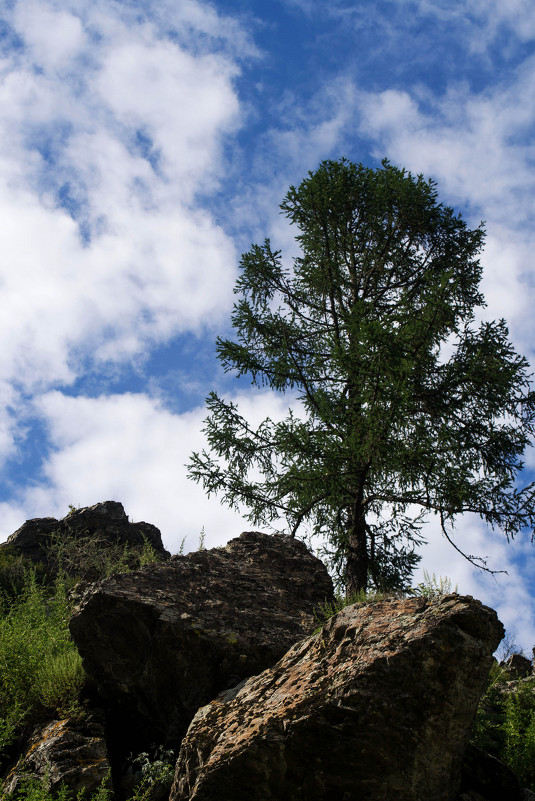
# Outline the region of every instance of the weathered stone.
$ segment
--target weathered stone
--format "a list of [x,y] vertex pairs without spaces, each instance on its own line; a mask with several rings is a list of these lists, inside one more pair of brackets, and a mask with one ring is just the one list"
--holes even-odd
[[96,550],[104,555],[106,548],[125,545],[138,550],[147,542],[162,559],[169,559],[169,554],[163,547],[160,531],[153,525],[144,522],[130,523],[121,502],[107,501],[93,506],[74,510],[60,520],[51,517],[28,520],[15,532],[0,547],[8,547],[36,562],[40,562],[52,568],[62,552],[62,568],[68,570],[72,565],[72,572],[77,572],[86,565],[89,579],[98,577],[90,575]]
[[500,667],[507,671],[510,675],[512,679],[518,679],[527,677],[533,675],[533,666],[531,660],[521,654],[515,653],[509,656],[507,660],[501,662]]
[[197,709],[228,687],[276,662],[292,645],[314,629],[314,608],[332,597],[332,582],[323,564],[310,553],[302,541],[283,536],[247,532],[224,547],[201,551],[82,587],[70,627],[87,672],[108,709],[109,730],[120,732],[124,746],[136,753],[154,743],[169,743],[176,748]]
[[10,773],[4,783],[3,792],[10,794],[20,788],[21,777],[30,775],[42,780],[47,779],[50,790],[57,790],[62,783],[73,792],[84,790],[88,793],[95,791],[102,785],[111,789],[111,781],[109,777],[110,766],[104,735],[103,721],[95,713],[83,720],[68,719],[58,720],[36,727],[24,754]]
[[478,702],[496,648],[504,633],[494,611],[467,597],[452,595],[433,600],[417,599],[386,601],[361,607],[350,605],[329,621],[319,633],[297,644],[274,666],[198,711],[181,746],[170,801],[261,801],[326,801],[452,801],[457,795],[461,764]]

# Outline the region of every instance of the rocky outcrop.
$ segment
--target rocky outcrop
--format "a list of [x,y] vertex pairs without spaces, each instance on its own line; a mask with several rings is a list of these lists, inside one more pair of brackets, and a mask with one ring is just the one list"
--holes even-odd
[[331,798],[337,801],[453,801],[457,794],[462,760],[479,698],[496,648],[504,633],[495,613],[472,598],[449,595],[436,600],[416,599],[379,602],[371,605],[345,607],[316,634],[295,646],[274,666],[217,699],[197,713],[182,744],[170,801],[262,801],[324,801]]
[[147,542],[161,559],[167,559],[170,555],[163,547],[160,531],[153,525],[145,522],[130,523],[121,502],[107,501],[92,506],[74,510],[60,520],[51,517],[28,520],[0,546],[7,548],[49,568],[60,567],[68,572],[84,575],[90,580],[102,574],[98,569],[99,563],[109,555],[109,549],[123,546],[139,551]]
[[103,721],[94,713],[83,720],[55,720],[45,725],[37,726],[30,739],[24,754],[9,774],[3,785],[3,791],[9,794],[19,789],[22,777],[31,775],[48,783],[49,789],[58,790],[62,784],[75,793],[83,789],[86,793],[92,793],[102,786],[111,788],[110,766],[104,734]]
[[522,679],[533,675],[533,665],[530,659],[519,653],[513,653],[504,661],[500,662],[500,667],[508,673],[511,680]]
[[122,748],[138,753],[154,743],[178,745],[197,709],[223,690],[275,663],[294,643],[312,632],[315,624],[314,609],[332,597],[332,582],[323,564],[311,554],[301,541],[280,535],[270,536],[248,531],[224,547],[171,558],[169,562],[152,565],[132,573],[115,576],[81,588],[70,629],[99,700],[107,707],[109,730],[121,732]]

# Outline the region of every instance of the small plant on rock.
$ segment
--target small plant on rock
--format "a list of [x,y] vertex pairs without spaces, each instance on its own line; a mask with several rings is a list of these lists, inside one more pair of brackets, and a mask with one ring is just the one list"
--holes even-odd
[[409,594],[418,597],[424,597],[430,599],[458,592],[458,585],[453,589],[451,578],[441,576],[437,577],[434,573],[431,576],[425,569],[423,572],[424,581],[420,583],[414,588],[409,591]]
[[174,752],[170,749],[166,750],[163,746],[153,746],[153,759],[148,752],[142,752],[131,760],[128,773],[134,782],[134,791],[129,797],[130,801],[161,801],[165,798],[168,798],[174,775],[174,765],[176,760]]

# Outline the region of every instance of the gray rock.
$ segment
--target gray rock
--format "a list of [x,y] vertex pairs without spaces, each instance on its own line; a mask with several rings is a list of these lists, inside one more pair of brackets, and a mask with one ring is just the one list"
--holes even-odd
[[159,558],[168,559],[170,555],[163,547],[160,531],[154,526],[144,522],[130,523],[121,502],[107,501],[76,510],[59,520],[51,517],[28,520],[1,545],[36,562],[41,562],[52,572],[59,567],[68,572],[93,580],[101,575],[100,564],[104,562],[113,548],[120,556],[125,546],[139,552],[147,542],[152,547]]
[[509,656],[507,660],[501,662],[500,667],[506,670],[510,675],[511,679],[518,679],[527,677],[533,675],[533,666],[531,660],[521,654],[515,653]]
[[494,611],[469,597],[451,595],[432,600],[416,599],[385,601],[361,607],[350,605],[330,620],[319,633],[293,646],[275,666],[246,681],[239,690],[212,702],[198,712],[182,742],[170,801],[303,801],[394,801],[452,801],[458,793],[461,764],[479,698],[496,648],[504,633]]
[[303,542],[284,536],[246,532],[223,548],[201,551],[82,587],[70,625],[71,632],[99,700],[107,707],[111,737],[135,753],[155,743],[177,747],[197,709],[225,689],[273,664],[297,641],[311,632],[316,624],[313,610],[326,600],[332,600],[332,582],[323,564],[309,552]]
[[71,791],[76,792],[83,790],[89,794],[97,790],[104,781],[104,786],[111,790],[110,767],[107,749],[104,737],[104,726],[98,715],[94,714],[83,720],[70,719],[56,720],[36,727],[21,758],[10,772],[4,783],[3,792],[10,794],[20,789],[22,777],[29,775],[47,781],[50,791],[58,790],[62,783]]

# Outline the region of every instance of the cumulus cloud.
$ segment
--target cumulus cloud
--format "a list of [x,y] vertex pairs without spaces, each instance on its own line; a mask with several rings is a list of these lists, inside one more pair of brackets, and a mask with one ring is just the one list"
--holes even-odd
[[230,309],[236,256],[233,243],[207,210],[206,194],[216,189],[223,171],[225,138],[240,125],[241,113],[233,81],[239,72],[235,47],[247,48],[247,38],[236,22],[197,2],[150,4],[135,15],[129,4],[100,1],[82,7],[76,2],[18,0],[2,13],[9,34],[0,64],[0,102],[4,110],[0,124],[0,300],[2,304],[0,378],[6,390],[0,398],[11,403],[0,412],[0,458],[11,454],[18,413],[16,392],[42,391],[53,385],[71,385],[83,369],[96,369],[104,361],[126,362],[146,354],[150,348],[182,332],[214,327]]
[[[108,499],[121,501],[131,519],[151,522],[160,528],[167,548],[176,553],[184,537],[186,550],[196,549],[200,531],[204,526],[207,546],[220,544],[252,526],[239,515],[222,506],[216,496],[208,501],[202,488],[187,479],[185,466],[192,452],[203,448],[202,425],[207,410],[200,408],[181,414],[175,414],[166,409],[162,402],[147,395],[129,393],[92,398],[68,396],[57,390],[43,394],[36,402],[37,412],[42,417],[56,448],[43,465],[43,477],[38,485],[26,487],[18,503],[5,504],[0,540],[4,539],[28,517],[51,515],[61,517],[67,513],[69,505],[84,506]],[[232,397],[243,414],[255,425],[267,416],[278,419],[286,414],[288,403],[284,397],[264,391]]]
[[215,24],[215,11],[203,15],[202,7],[190,2],[167,22],[187,26],[192,46],[199,25],[204,51],[197,54],[180,45],[152,20],[128,26],[121,15],[129,13],[126,4],[97,3],[81,12],[77,5],[18,1],[5,19],[12,28],[12,44],[1,61],[0,101],[4,110],[0,124],[0,253],[0,297],[3,311],[0,334],[3,342],[0,379],[28,388],[74,381],[80,358],[126,360],[180,332],[212,324],[230,307],[235,259],[234,245],[205,209],[198,207],[196,194],[214,189],[221,175],[223,140],[240,123],[240,110],[233,83],[238,67],[230,54],[206,52],[206,35]]
[[518,348],[534,357],[533,342],[534,329],[531,310],[533,306],[532,257],[535,241],[533,233],[535,180],[532,168],[532,145],[525,133],[535,121],[535,96],[533,79],[535,59],[528,59],[517,71],[513,83],[474,93],[466,86],[457,86],[442,96],[432,97],[417,88],[413,91],[388,89],[377,93],[359,92],[357,102],[361,133],[372,138],[376,155],[388,154],[390,158],[412,170],[438,179],[440,197],[455,206],[466,205],[468,222],[475,226],[482,219],[486,222],[487,238],[482,260],[485,269],[482,287],[488,303],[486,317],[507,319]]

